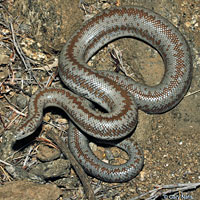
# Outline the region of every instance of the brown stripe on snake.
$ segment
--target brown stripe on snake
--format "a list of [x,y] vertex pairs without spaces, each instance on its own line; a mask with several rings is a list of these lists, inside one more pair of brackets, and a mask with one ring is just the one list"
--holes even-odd
[[[187,78],[188,82],[184,82],[184,85],[182,94],[185,94],[190,84],[192,72],[192,63],[189,49],[187,44],[182,36],[181,37],[182,41],[180,41],[176,34],[172,32],[172,29],[169,29],[167,25],[163,24],[161,20],[155,20],[155,17],[149,16],[147,12],[137,11],[137,8],[130,8],[126,13],[135,13],[137,16],[138,12],[141,19],[142,17],[152,23],[155,28],[162,29],[164,33],[171,43],[171,44],[167,46],[166,52],[160,47],[160,53],[162,54],[164,62],[166,60],[167,52],[169,49],[170,45],[174,45],[173,49],[176,51],[173,55],[176,59],[175,70],[176,74],[171,76],[171,79],[166,88],[166,86],[161,90],[159,92],[155,91],[151,92],[147,88],[143,88],[146,92],[142,92],[141,88],[138,92],[136,85],[134,87],[133,84],[125,84],[121,82],[122,85],[128,88],[130,92],[140,100],[145,98],[148,101],[154,101],[157,103],[159,98],[163,99],[167,96],[169,96],[169,93],[176,89],[178,85],[181,85],[179,80],[186,74]],[[113,31],[127,31],[128,33],[133,32],[140,35],[142,39],[146,38],[147,41],[153,45],[160,45],[161,40],[156,40],[156,37],[152,37],[148,32],[148,30],[139,29],[139,22],[136,27],[117,26],[107,30],[107,33],[104,29],[98,36],[97,35],[91,44],[87,46],[85,53],[86,57],[90,57],[87,55],[89,50],[94,48],[99,39],[106,36],[108,34]],[[164,105],[162,109],[160,108],[152,110],[148,105],[142,107],[139,101],[138,105],[141,109],[147,112],[153,113],[154,112],[164,112],[173,107],[177,104],[177,99],[182,99],[183,95],[180,97],[178,94],[177,97],[174,101],[170,101],[169,103]],[[111,74],[108,78],[111,78],[117,82],[119,82],[119,79]],[[188,55],[188,63],[182,60]],[[185,52],[180,48],[185,44]],[[187,70],[187,72],[183,71]],[[124,12],[124,10],[121,11]]]
[[[29,114],[28,118],[19,128],[19,133],[21,133],[23,137],[29,135],[35,131],[35,124],[40,124],[42,120],[43,110],[45,107],[53,105],[59,107],[65,111],[73,122],[77,124],[81,129],[89,134],[90,132],[92,136],[100,139],[109,137],[114,139],[123,137],[122,134],[129,134],[131,130],[135,127],[137,120],[133,119],[124,124],[120,128],[117,123],[113,126],[115,130],[109,129],[109,120],[111,123],[116,120],[117,122],[123,120],[121,118],[126,114],[129,119],[134,113],[130,112],[131,116],[127,115],[127,110],[124,115],[120,112],[113,112],[114,114],[113,116],[102,113],[97,113],[93,111],[90,107],[88,110],[88,103],[84,101],[84,99],[67,90],[56,88],[46,88],[37,92],[32,98],[33,101],[30,101],[29,108]],[[100,123],[94,123],[94,124],[90,122],[91,118],[93,121],[97,121]],[[132,108],[129,106],[127,106],[128,109]]]
[[[62,89],[44,89],[38,92],[32,97],[29,107],[29,116],[26,123],[18,129],[17,139],[21,139],[33,133],[42,121],[42,110],[46,107],[51,105],[59,107],[68,113],[69,117],[74,123],[70,122],[69,135],[69,146],[71,151],[75,157],[81,164],[87,173],[102,180],[110,182],[121,182],[130,180],[138,174],[142,167],[144,158],[142,152],[139,147],[126,139],[119,142],[115,140],[126,137],[135,127],[137,120],[137,107],[146,112],[153,113],[161,113],[169,110],[179,103],[188,89],[192,78],[192,62],[189,47],[181,33],[169,22],[159,15],[147,9],[139,7],[118,7],[103,12],[88,21],[78,30],[73,35],[63,48],[59,60],[59,74],[63,82],[72,92]],[[128,77],[112,72],[102,71],[98,72],[89,68],[86,63],[97,51],[110,42],[121,37],[132,37],[137,38],[153,46],[162,56],[165,67],[165,72],[162,81],[157,85],[152,87],[138,83]],[[88,134],[100,141],[108,143],[123,149],[129,156],[129,160],[123,165],[115,166],[105,163],[96,158],[89,147]],[[96,112],[92,106],[94,102],[107,111],[106,113]]]
[[[124,99],[122,102],[124,103],[124,105],[121,110],[121,112],[116,115],[114,115],[110,118],[106,115],[99,115],[93,116],[93,113],[88,112],[88,109],[79,104],[79,109],[84,111],[84,112],[89,114],[89,117],[92,117],[99,120],[121,120],[121,119],[131,108],[132,104],[132,100],[131,96],[127,95],[128,93],[123,90],[117,85],[115,85],[116,90],[122,93],[120,93]],[[100,91],[92,91],[95,89],[91,87],[91,84],[83,80],[81,80],[81,84],[80,83],[80,79],[77,79],[77,76],[72,76],[67,68],[66,71],[60,71],[60,72],[68,74],[69,75],[67,75],[69,79],[73,80],[74,83],[80,84],[81,88],[85,88],[91,92],[94,92],[94,94],[98,99],[98,97],[103,99],[102,101],[107,103],[109,105],[110,109],[111,110],[115,108],[112,108],[114,104],[114,100],[113,102],[112,99],[108,98],[104,92]],[[115,83],[111,80],[104,77],[102,78],[106,78],[103,80],[106,80],[111,83],[113,84]],[[132,126],[135,124],[134,120],[132,125],[131,123],[131,127]],[[76,101],[76,99],[74,96],[74,101]],[[98,75],[98,77],[102,77],[100,76]]]
[[69,141],[68,141],[70,149],[83,167],[86,172],[94,177],[104,181],[111,182],[122,182],[127,181],[136,176],[141,169],[143,165],[143,154],[141,150],[138,146],[138,145],[128,140],[125,140],[121,142],[116,144],[116,147],[120,148],[128,153],[129,157],[129,159],[125,164],[119,165],[111,165],[99,160],[98,159],[91,150],[89,146],[89,142],[86,136],[79,131],[72,123],[70,123],[69,134]]

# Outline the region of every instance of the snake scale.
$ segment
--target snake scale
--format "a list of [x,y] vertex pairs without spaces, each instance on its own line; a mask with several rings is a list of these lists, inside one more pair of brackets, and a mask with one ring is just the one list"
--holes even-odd
[[[58,88],[45,88],[37,91],[30,99],[28,117],[17,129],[16,139],[19,140],[24,138],[33,133],[42,122],[43,113],[43,109],[49,106],[55,106],[64,110],[68,115],[70,119],[69,138],[69,147],[72,153],[82,166],[87,173],[101,180],[109,182],[122,182],[130,180],[136,176],[140,171],[143,165],[144,159],[142,150],[135,143],[131,142],[126,138],[134,129],[137,123],[137,110],[140,109],[147,113],[163,113],[175,107],[182,99],[186,93],[190,85],[192,77],[192,60],[189,47],[186,41],[177,28],[161,16],[148,9],[134,6],[130,7],[118,7],[106,10],[84,23],[82,27],[75,32],[62,49],[59,59],[59,76],[69,90]],[[92,56],[100,49],[107,44],[122,37],[133,37],[141,40],[150,45],[158,51],[163,60],[165,68],[165,72],[161,82],[157,85],[152,87],[136,82],[130,78],[114,72],[104,71],[96,71],[88,67],[87,63]],[[116,146],[127,152],[129,159],[125,164],[119,165],[112,165],[101,161],[95,156],[88,145],[91,137],[96,139],[100,143],[112,145]],[[94,108],[94,103],[103,108],[106,112],[97,112]]]

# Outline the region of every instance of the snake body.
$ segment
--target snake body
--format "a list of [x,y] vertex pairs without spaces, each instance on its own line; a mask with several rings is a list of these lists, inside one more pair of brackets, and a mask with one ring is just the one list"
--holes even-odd
[[[68,115],[71,120],[69,131],[69,148],[75,157],[83,167],[87,173],[104,181],[111,182],[122,182],[130,180],[138,174],[143,165],[143,154],[140,148],[135,144],[133,145],[128,139],[122,140],[134,130],[137,122],[137,110],[138,108],[148,113],[162,113],[168,111],[179,103],[189,88],[192,77],[192,61],[189,47],[186,41],[180,32],[169,22],[164,18],[150,10],[140,7],[118,7],[107,10],[97,15],[85,23],[80,29],[76,31],[63,48],[60,55],[59,64],[59,74],[63,82],[71,91],[58,88],[45,88],[35,93],[32,97],[29,104],[29,113],[28,117],[17,130],[18,133],[15,139],[21,139],[33,133],[41,123],[44,108],[48,106],[57,106],[64,110]],[[165,67],[165,72],[162,81],[157,85],[152,87],[138,83],[127,77],[113,72],[103,71],[98,72],[88,67],[87,62],[98,50],[110,42],[121,37],[132,37],[140,39],[152,46],[159,52],[162,57]],[[110,165],[99,160],[92,152],[88,144],[89,143],[87,134],[103,142],[112,143],[127,152],[129,156],[127,163],[117,166]],[[97,104],[105,110],[105,112],[97,112],[93,107],[93,103]]]

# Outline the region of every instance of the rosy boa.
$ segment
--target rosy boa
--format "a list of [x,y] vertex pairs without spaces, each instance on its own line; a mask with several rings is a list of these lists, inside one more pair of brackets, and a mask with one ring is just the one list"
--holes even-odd
[[[64,110],[70,118],[69,143],[70,150],[83,167],[88,174],[107,182],[122,182],[130,180],[138,174],[142,168],[144,159],[141,149],[135,144],[124,138],[133,131],[137,123],[137,110],[138,108],[148,113],[162,113],[168,111],[179,103],[186,93],[190,85],[192,77],[192,61],[189,46],[180,32],[169,22],[164,18],[150,10],[144,8],[133,6],[135,7],[118,7],[107,10],[97,15],[88,21],[78,30],[73,35],[64,47],[61,53],[59,61],[59,75],[64,83],[71,91],[65,89],[53,88],[45,88],[35,93],[30,100],[28,117],[17,130],[16,140],[24,138],[33,133],[41,123],[43,114],[43,109],[49,106],[56,106]],[[103,71],[96,71],[88,67],[87,62],[97,51],[110,42],[123,37],[132,37],[140,39],[150,45],[158,51],[162,57],[165,67],[165,72],[161,83],[153,87],[141,84],[128,77],[113,72]],[[125,164],[119,165],[113,165],[102,162],[93,154],[88,144],[91,138],[90,136],[96,138],[98,142],[103,144],[107,143],[115,145],[128,153],[129,159]],[[95,111],[93,102],[105,110],[105,112]]]

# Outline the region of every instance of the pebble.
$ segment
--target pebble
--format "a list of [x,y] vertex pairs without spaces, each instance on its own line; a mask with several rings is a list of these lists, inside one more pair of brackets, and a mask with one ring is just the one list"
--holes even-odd
[[31,168],[30,173],[34,174],[42,178],[47,179],[52,178],[63,177],[70,174],[70,171],[71,165],[69,160],[59,159],[50,162],[40,163],[32,169]]
[[17,106],[22,109],[24,109],[27,105],[27,101],[26,97],[20,94],[19,94],[16,99]]

